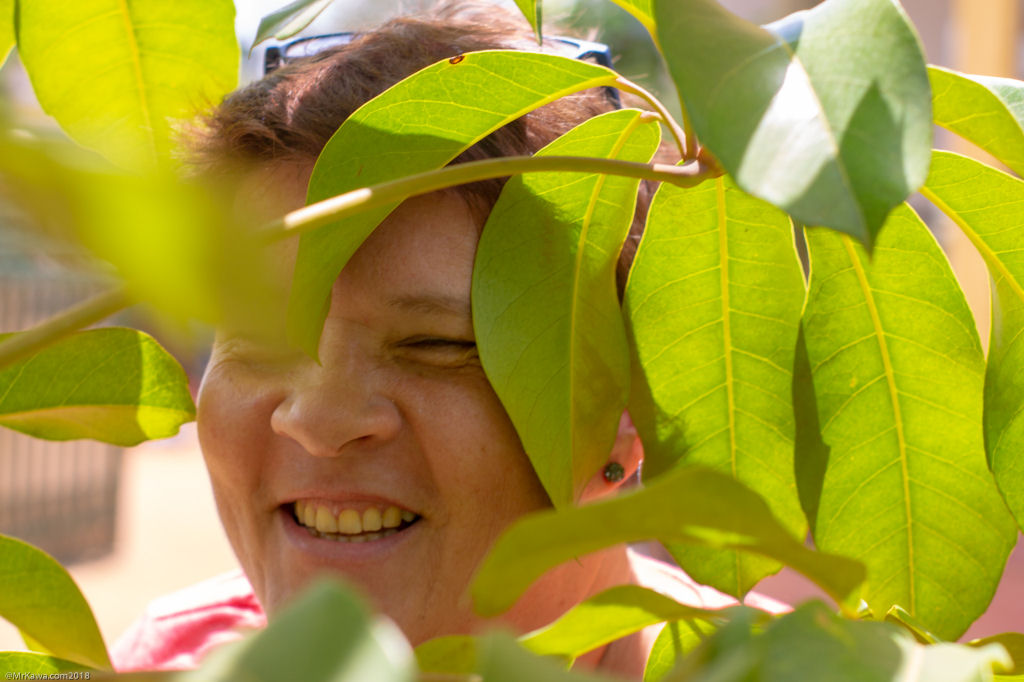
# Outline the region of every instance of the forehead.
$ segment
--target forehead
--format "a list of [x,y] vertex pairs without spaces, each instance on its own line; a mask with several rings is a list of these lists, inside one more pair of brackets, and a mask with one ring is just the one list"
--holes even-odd
[[444,193],[435,193],[409,199],[397,208],[367,239],[350,260],[338,278],[336,287],[355,287],[375,295],[407,297],[420,296],[461,299],[468,303],[471,284],[472,271],[479,231],[476,219],[465,202],[456,196]]
[[[482,224],[480,216],[457,193],[436,192],[407,199],[378,226],[349,261],[335,286],[367,285],[375,289],[406,289],[429,285],[435,290],[428,293],[462,297],[468,301],[474,255]],[[261,168],[247,177],[238,199],[249,211],[254,211],[268,220],[303,206],[312,165],[280,164]],[[298,239],[290,239],[278,245],[279,262],[290,272],[297,248]]]

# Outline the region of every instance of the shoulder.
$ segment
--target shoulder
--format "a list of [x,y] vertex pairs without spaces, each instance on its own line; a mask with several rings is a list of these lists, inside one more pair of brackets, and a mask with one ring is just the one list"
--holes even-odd
[[266,618],[247,579],[241,571],[233,571],[210,579],[156,599],[147,607],[143,614],[117,641],[110,653],[117,671],[192,669],[197,666],[204,655],[216,646],[240,637],[239,629],[257,629],[265,626]]

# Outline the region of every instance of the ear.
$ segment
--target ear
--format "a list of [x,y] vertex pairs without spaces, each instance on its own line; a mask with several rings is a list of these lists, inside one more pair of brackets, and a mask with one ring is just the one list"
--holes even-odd
[[[588,483],[579,501],[584,503],[613,494],[634,477],[643,460],[643,447],[636,429],[628,413],[624,412],[621,416],[616,440],[606,462],[596,473]],[[623,468],[623,476],[617,481],[608,481],[604,475],[605,465],[615,462]]]

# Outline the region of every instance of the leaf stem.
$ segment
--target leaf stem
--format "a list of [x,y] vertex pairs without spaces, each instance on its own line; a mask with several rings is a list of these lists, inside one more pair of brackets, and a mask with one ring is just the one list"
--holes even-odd
[[350,191],[307,206],[292,212],[262,228],[261,235],[268,243],[314,230],[342,218],[417,195],[472,182],[530,172],[570,172],[611,174],[665,182],[684,187],[695,186],[707,178],[719,174],[715,169],[695,161],[679,166],[663,164],[647,164],[591,157],[550,156],[545,157],[517,156],[481,160],[454,165]]
[[689,124],[685,108],[683,110],[683,127],[678,123],[671,115],[663,103],[650,92],[629,80],[619,77],[616,81],[616,85],[619,89],[636,95],[647,101],[661,117],[674,139],[682,159],[693,162],[697,157],[697,146],[695,137]]
[[13,335],[0,343],[0,370],[27,357],[87,326],[98,322],[132,304],[123,287],[116,287],[68,308],[27,330]]

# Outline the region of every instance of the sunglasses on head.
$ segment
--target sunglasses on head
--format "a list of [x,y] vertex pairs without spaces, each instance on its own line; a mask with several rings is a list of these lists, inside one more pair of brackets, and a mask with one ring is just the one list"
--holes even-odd
[[[266,47],[264,55],[264,76],[295,60],[311,57],[327,50],[348,44],[361,34],[353,32],[341,32],[297,39],[281,45]],[[592,60],[597,64],[612,69],[612,58],[610,48],[606,44],[569,37],[552,36],[548,38],[555,44],[549,46],[555,49],[557,54],[579,60]],[[622,107],[618,91],[610,86],[603,89],[617,109]]]

